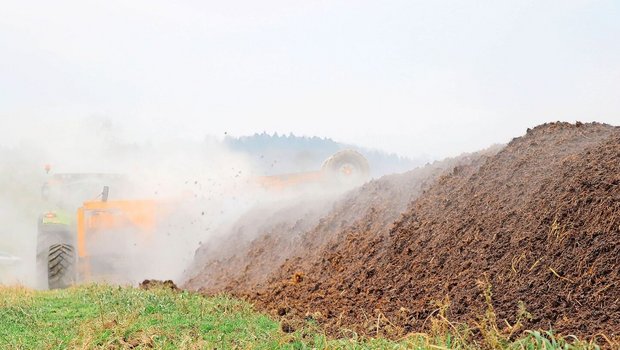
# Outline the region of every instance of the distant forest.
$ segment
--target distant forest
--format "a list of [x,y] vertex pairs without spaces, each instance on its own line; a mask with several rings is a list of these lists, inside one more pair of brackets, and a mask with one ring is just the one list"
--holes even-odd
[[355,149],[366,157],[371,167],[372,177],[377,177],[387,174],[404,172],[426,163],[423,159],[411,159],[377,150],[363,148],[352,145],[340,143],[328,138],[310,137],[301,137],[291,134],[285,135],[263,133],[248,136],[236,137],[225,137],[224,144],[234,151],[246,154],[254,161],[256,166],[267,175],[299,172],[316,170],[320,169],[323,161],[333,154],[344,149]]

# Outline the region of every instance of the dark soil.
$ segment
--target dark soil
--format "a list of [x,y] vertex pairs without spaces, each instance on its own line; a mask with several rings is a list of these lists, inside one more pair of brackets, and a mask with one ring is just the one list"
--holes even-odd
[[396,336],[429,328],[428,320],[442,306],[449,305],[447,316],[451,321],[482,325],[480,316],[493,307],[499,327],[510,327],[520,321],[525,329],[552,329],[561,333],[587,337],[600,333],[618,338],[620,330],[620,129],[606,125],[554,123],[540,126],[515,139],[499,153],[471,158],[435,181],[441,170],[423,179],[404,180],[413,173],[392,179],[404,179],[395,186],[385,179],[369,183],[340,202],[310,230],[299,234],[299,244],[290,256],[258,284],[237,287],[231,282],[223,289],[252,300],[259,308],[287,318],[314,318],[334,334],[343,327],[363,334]]

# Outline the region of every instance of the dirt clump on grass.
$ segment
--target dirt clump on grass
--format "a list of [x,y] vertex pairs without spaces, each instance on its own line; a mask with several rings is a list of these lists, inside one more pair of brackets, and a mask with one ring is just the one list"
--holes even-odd
[[[273,277],[270,284],[257,291],[240,291],[263,309],[308,317],[314,315],[334,334],[343,327],[367,335],[395,335],[421,331],[429,326],[429,318],[441,311],[449,320],[484,327],[488,320],[480,319],[481,315],[492,315],[495,324],[512,332],[528,329],[552,329],[561,333],[586,337],[601,333],[617,338],[620,330],[620,130],[615,127],[594,123],[551,123],[528,130],[527,135],[515,139],[497,154],[466,165],[454,167],[451,172],[432,184],[386,232],[377,228],[385,223],[376,219],[377,208],[366,210],[364,219],[340,232],[341,244],[323,246],[313,254],[313,263],[285,264]],[[294,273],[303,273],[304,279],[291,284],[290,276]]]
[[174,291],[180,291],[180,290],[175,283],[171,280],[165,280],[165,281],[150,279],[146,279],[148,280],[145,280],[139,284],[139,288],[143,290],[151,290],[164,289]]

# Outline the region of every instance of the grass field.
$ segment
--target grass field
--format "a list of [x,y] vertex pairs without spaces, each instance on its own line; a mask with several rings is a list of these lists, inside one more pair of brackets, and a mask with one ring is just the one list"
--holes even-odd
[[323,334],[318,326],[311,323],[290,333],[284,332],[280,323],[265,315],[256,312],[248,303],[225,296],[207,298],[189,292],[177,292],[167,289],[143,290],[131,288],[96,285],[88,285],[65,290],[47,291],[34,291],[24,288],[0,287],[0,349],[89,349],[93,348],[112,349],[144,349],[148,348],[169,349],[481,349],[485,348],[512,349],[597,349],[596,345],[553,337],[545,333],[531,332],[523,338],[511,342],[498,338],[490,342],[467,340],[460,334],[452,334],[448,331],[434,335],[416,334],[396,342],[383,339],[330,339]]

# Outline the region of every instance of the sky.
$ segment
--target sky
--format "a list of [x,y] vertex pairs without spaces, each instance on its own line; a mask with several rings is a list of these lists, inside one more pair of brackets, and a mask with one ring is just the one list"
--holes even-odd
[[524,134],[526,128],[550,121],[597,121],[620,125],[620,2],[613,0],[513,1],[317,0],[295,1],[288,0],[170,1],[157,0],[59,1],[2,0],[0,7],[0,145],[10,147],[30,138],[70,129],[73,124],[104,117],[121,126],[128,137],[140,141],[167,139],[202,139],[207,135],[247,135],[262,131],[324,137],[412,157],[424,155],[438,158],[476,150]]

